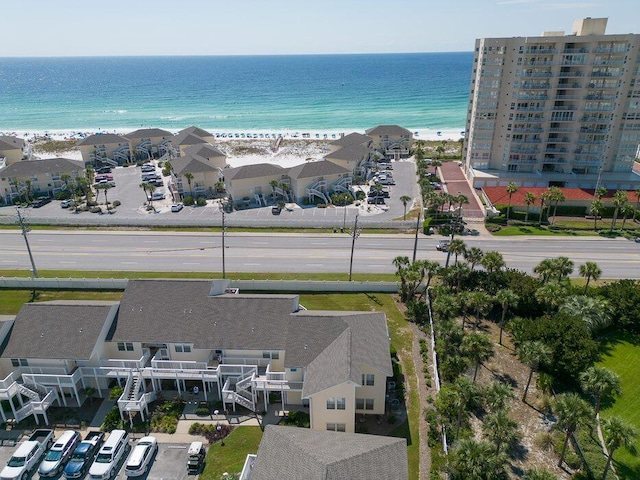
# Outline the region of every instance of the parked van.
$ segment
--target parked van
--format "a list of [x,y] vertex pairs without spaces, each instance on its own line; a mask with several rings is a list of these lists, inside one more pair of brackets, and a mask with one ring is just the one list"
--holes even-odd
[[196,441],[197,442],[192,442],[188,450],[187,469],[189,474],[195,474],[199,473],[203,465],[206,454],[206,451],[203,443]]
[[165,199],[165,195],[164,191],[160,190],[161,191],[154,191],[151,196],[151,200],[161,200]]
[[123,430],[113,430],[106,441],[101,448],[95,460],[91,466],[89,471],[89,475],[91,479],[103,480],[111,478],[115,473],[120,461],[129,449],[127,432]]
[[72,430],[68,430],[63,432],[59,438],[55,441],[53,445],[47,452],[44,459],[40,465],[38,471],[40,477],[44,477],[55,476],[62,471],[68,459],[80,440],[80,436],[78,432]]
[[138,441],[132,450],[125,467],[125,472],[128,477],[136,477],[144,474],[147,470],[153,456],[157,451],[158,447],[156,438],[151,436],[145,436]]

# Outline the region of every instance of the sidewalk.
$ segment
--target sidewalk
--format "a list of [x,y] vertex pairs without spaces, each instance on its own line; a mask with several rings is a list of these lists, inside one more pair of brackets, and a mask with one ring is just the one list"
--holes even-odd
[[440,175],[446,192],[453,195],[463,194],[469,199],[469,204],[463,206],[463,216],[465,220],[484,220],[484,209],[475,191],[471,188],[462,168],[457,162],[443,162],[440,168]]

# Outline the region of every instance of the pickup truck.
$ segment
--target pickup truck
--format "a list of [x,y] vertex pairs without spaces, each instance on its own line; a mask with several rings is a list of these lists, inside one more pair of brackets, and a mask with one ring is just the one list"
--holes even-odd
[[45,429],[38,429],[30,436],[28,440],[19,445],[8,462],[6,467],[0,472],[0,480],[24,480],[28,478],[31,472],[35,470],[46,450],[52,445],[54,436],[53,430]]
[[68,479],[84,478],[86,471],[93,461],[104,440],[105,432],[95,431],[89,432],[84,440],[80,442],[72,454],[69,461],[66,465],[63,472],[63,476]]

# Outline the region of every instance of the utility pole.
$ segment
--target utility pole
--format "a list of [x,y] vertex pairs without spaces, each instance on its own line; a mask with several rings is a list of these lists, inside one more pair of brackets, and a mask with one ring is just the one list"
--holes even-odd
[[343,223],[342,232],[343,230],[343,233],[346,228],[346,217],[347,207],[345,204],[344,208]]
[[351,253],[350,260],[349,277],[349,281],[353,280],[352,279],[352,272],[353,262],[355,243],[356,238],[359,236],[360,232],[359,232],[357,227],[358,219],[358,214],[356,214],[354,228],[352,232],[351,231],[352,240]]
[[418,238],[422,209],[420,206],[418,213],[414,243],[414,245],[412,263],[415,263],[416,259],[417,252]]
[[19,207],[16,207],[17,216],[22,232],[23,237],[24,237],[30,260],[32,267],[32,274],[34,278],[38,278],[38,274],[28,240],[27,234],[29,230],[25,223],[20,210]]
[[222,278],[224,279],[226,278],[225,257],[225,213],[224,208],[223,206],[222,213],[222,226],[221,230],[222,240]]

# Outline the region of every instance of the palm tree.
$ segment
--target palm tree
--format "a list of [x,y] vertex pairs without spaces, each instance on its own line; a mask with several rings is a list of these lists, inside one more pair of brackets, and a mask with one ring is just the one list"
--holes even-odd
[[193,173],[189,172],[185,172],[181,174],[187,181],[189,188],[189,193],[192,198],[193,196],[192,185],[192,181],[194,177]]
[[556,214],[558,205],[559,202],[563,202],[566,200],[565,196],[560,188],[554,186],[549,189],[549,200],[554,201],[554,210],[551,224],[552,223],[555,223]]
[[540,215],[539,224],[541,225],[544,219],[544,217],[545,209],[550,205],[549,190],[547,190],[540,195],[541,210]]
[[489,411],[494,412],[505,409],[507,407],[507,403],[515,397],[512,386],[500,381],[494,381],[484,390],[483,395],[485,406]]
[[518,190],[518,186],[516,183],[512,182],[507,185],[506,190],[509,196],[506,220],[509,221],[512,199],[513,194],[517,192]]
[[636,210],[634,206],[630,204],[628,204],[623,207],[622,206],[623,221],[621,227],[621,231],[623,231],[626,223],[627,218],[631,216],[632,218],[634,215]]
[[30,179],[26,179],[28,180],[25,180],[26,192],[25,191],[26,196],[26,200],[28,204],[31,200],[32,185],[32,181]]
[[479,402],[481,397],[479,388],[476,384],[471,382],[468,378],[463,376],[456,379],[452,386],[452,390],[455,395],[455,402],[457,414],[456,438],[458,438],[462,422],[463,414],[469,405],[473,405]]
[[276,197],[276,188],[278,187],[279,183],[277,180],[271,180],[269,183],[272,189],[273,202],[275,203]]
[[490,443],[485,441],[478,441],[473,438],[466,438],[459,441],[457,446],[453,449],[449,466],[450,479],[455,480],[483,480],[503,478],[508,461],[506,454],[502,453],[496,454],[494,446]]
[[546,313],[550,314],[553,308],[558,308],[563,303],[567,293],[565,285],[555,282],[548,282],[536,290],[535,297],[538,302],[546,305]]
[[604,207],[603,202],[599,199],[595,199],[597,200],[592,201],[589,208],[589,213],[593,216],[594,220],[594,231],[597,231],[597,221],[601,214]]
[[469,204],[469,200],[467,196],[463,194],[460,193],[455,196],[455,201],[458,205],[458,213],[460,218],[462,218],[462,208],[463,204]]
[[490,296],[486,293],[482,291],[474,291],[469,293],[467,301],[470,307],[474,310],[476,319],[475,328],[480,324],[480,316],[486,314],[488,309],[492,304],[492,300]]
[[500,324],[499,344],[502,346],[503,330],[505,323],[505,319],[508,309],[512,307],[516,306],[519,300],[519,296],[511,289],[506,288],[499,290],[496,294],[496,298],[497,302],[501,305],[502,309]]
[[607,419],[603,420],[602,425],[603,434],[608,452],[607,461],[603,474],[602,479],[605,480],[611,465],[613,456],[616,450],[622,446],[629,450],[632,450],[637,436],[636,430],[625,421],[617,417],[612,417]]
[[494,444],[496,448],[496,453],[500,453],[503,445],[509,446],[518,439],[518,422],[509,417],[505,410],[499,410],[489,414],[484,419],[482,426],[484,436]]
[[596,262],[587,261],[587,262],[579,267],[579,273],[581,276],[586,278],[586,283],[584,288],[583,295],[586,295],[588,289],[589,283],[591,279],[598,280],[603,272]]
[[581,318],[589,330],[593,332],[603,329],[610,326],[612,319],[610,303],[605,299],[598,297],[590,297],[583,295],[575,295],[567,298],[564,303],[560,306],[560,311],[569,315],[576,317]]
[[637,188],[634,193],[634,194],[636,198],[636,204],[634,213],[633,217],[634,223],[636,220],[636,215],[640,209],[640,188]]
[[565,432],[565,437],[560,458],[557,466],[561,468],[566,452],[566,448],[570,437],[575,431],[580,423],[587,421],[593,416],[591,407],[576,393],[565,393],[556,397],[553,403],[553,410],[557,417],[557,426]]
[[538,468],[533,468],[535,469],[527,470],[522,480],[556,480],[557,478],[555,474],[546,469]]
[[554,265],[552,259],[543,259],[539,264],[534,267],[533,272],[539,275],[542,283],[545,284],[551,278],[554,273]]
[[615,226],[620,209],[626,205],[628,201],[628,197],[626,191],[619,190],[615,193],[613,198],[612,203],[614,207],[614,212],[610,228],[610,232],[612,232]]
[[440,270],[441,266],[438,262],[426,260],[420,260],[413,263],[417,264],[416,268],[421,271],[423,280],[426,277],[425,293],[430,286],[430,285],[433,278],[437,273]]
[[454,318],[460,313],[460,304],[457,296],[449,294],[441,294],[437,296],[432,305],[434,316],[440,321],[446,321]]
[[400,293],[402,301],[407,301],[407,290],[406,283],[407,279],[406,277],[410,263],[408,256],[396,256],[392,262],[396,269],[396,276],[400,277],[401,284],[400,289]]
[[534,204],[536,200],[536,195],[530,192],[526,192],[524,196],[524,200],[527,207],[526,209],[525,222],[526,223],[528,223],[529,214],[530,206]]
[[462,342],[461,349],[464,355],[472,361],[475,365],[473,381],[475,383],[479,366],[493,357],[494,353],[493,345],[488,335],[480,332],[472,332],[465,336]]
[[400,197],[400,201],[402,202],[404,209],[403,220],[406,220],[406,212],[408,203],[412,201],[412,198],[406,195],[404,195]]
[[565,277],[567,277],[573,272],[574,268],[574,262],[565,256],[561,256],[552,260],[553,267],[557,276],[557,280],[560,281]]
[[440,145],[438,145],[435,149],[437,156],[437,158],[440,158],[445,151],[445,150],[444,146]]
[[107,210],[107,214],[108,212],[109,214],[110,210],[107,194],[107,191],[113,187],[113,185],[109,183],[104,183],[102,184],[96,185],[96,190],[103,190],[104,192],[105,202]]
[[551,349],[541,341],[527,341],[519,345],[517,349],[517,354],[521,362],[529,367],[529,374],[526,386],[523,394],[522,401],[526,403],[526,398],[534,372],[537,371],[541,364],[549,363],[552,355]]
[[594,198],[599,200],[604,196],[607,194],[607,189],[604,187],[600,187],[596,189],[594,193]]
[[501,253],[497,251],[490,251],[485,253],[483,258],[481,264],[486,270],[490,274],[497,271],[501,270],[506,264]]
[[469,263],[471,270],[473,271],[475,266],[481,263],[484,256],[483,252],[480,248],[476,247],[472,247],[472,248],[465,250],[464,255],[465,260]]
[[149,183],[146,189],[146,190],[149,196],[149,206],[155,209],[153,206],[153,194],[155,191],[157,186],[150,184]]
[[449,253],[454,255],[454,264],[458,264],[458,256],[463,254],[466,250],[466,245],[464,241],[460,239],[456,238],[449,243],[448,250]]
[[622,391],[620,378],[615,372],[603,367],[591,366],[580,375],[580,381],[583,391],[592,395],[594,399],[594,412],[597,418],[600,409],[602,400],[608,398],[621,395]]
[[139,184],[139,187],[143,189],[145,196],[147,202],[150,201],[150,197],[148,194],[148,189],[150,185],[146,182],[143,182]]

